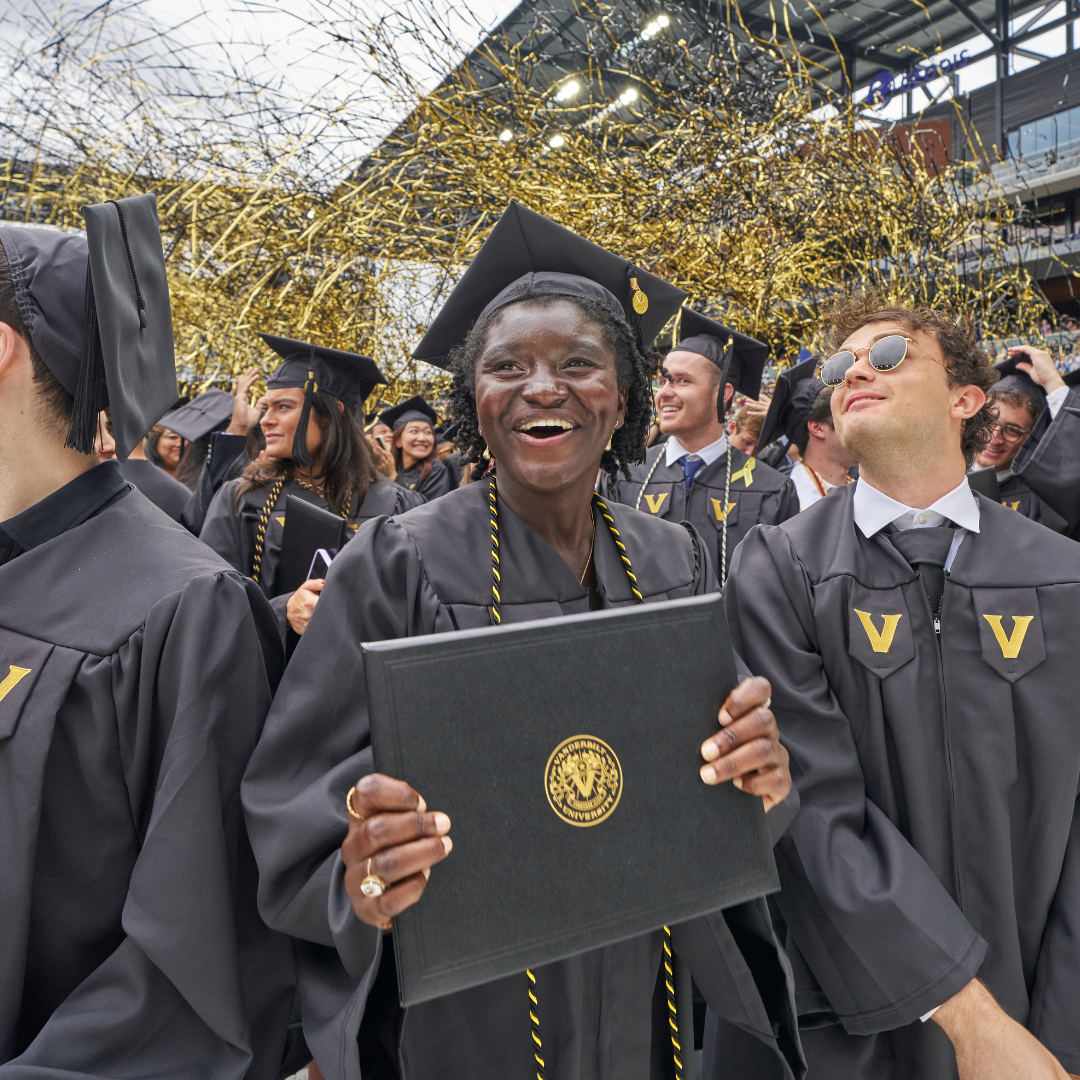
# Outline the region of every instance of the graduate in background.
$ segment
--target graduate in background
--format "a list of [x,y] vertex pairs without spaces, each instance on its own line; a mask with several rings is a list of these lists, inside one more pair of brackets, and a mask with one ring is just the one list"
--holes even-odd
[[259,425],[261,411],[250,403],[251,388],[263,375],[257,367],[251,367],[237,378],[230,393],[216,388],[206,390],[185,406],[180,417],[172,414],[173,422],[180,424],[191,440],[190,447],[201,454],[201,460],[191,496],[181,518],[182,522],[197,535],[201,532],[210,503],[217,492],[228,480],[238,479],[250,463],[258,458],[265,445]]
[[729,426],[730,430],[728,437],[730,444],[748,456],[753,456],[758,443],[765,414],[744,404],[736,411]]
[[177,397],[169,297],[153,194],[85,208],[86,236],[40,228],[0,227],[0,461],[0,662],[0,927],[0,1074],[2,1078],[276,1080],[293,996],[291,943],[266,929],[255,908],[255,869],[239,806],[239,784],[280,672],[280,647],[264,596],[126,482],[116,461],[98,462],[92,447],[100,409],[111,403],[117,455],[121,462]]
[[394,481],[419,493],[429,502],[455,488],[453,476],[438,455],[435,428],[439,417],[422,396],[417,395],[382,413],[378,419],[392,430],[391,448],[395,465]]
[[[785,921],[810,1076],[865,1080],[1061,1080],[1080,1071],[1080,730],[1075,716],[1080,687],[1075,630],[1080,601],[1080,548],[969,488],[965,471],[996,422],[989,396],[996,377],[971,328],[944,312],[887,307],[873,296],[839,302],[829,327],[833,353],[822,366],[838,435],[859,462],[860,478],[781,526],[755,529],[735,554],[724,600],[735,648],[773,682],[773,703],[801,799],[801,810],[775,849],[783,890],[772,899]],[[769,1080],[771,1065],[755,1069],[750,1059],[738,1074]]]
[[800,510],[805,510],[836,488],[846,485],[851,479],[848,472],[856,463],[850,452],[843,447],[835,433],[830,404],[832,390],[813,376],[817,360],[812,357],[782,372],[778,378],[769,410],[762,429],[762,444],[767,447],[782,435],[798,450],[799,460],[789,465],[786,470],[794,483],[798,495]]
[[[656,401],[661,431],[669,436],[664,444],[650,448],[643,463],[630,466],[630,481],[619,477],[606,490],[613,499],[672,522],[690,521],[705,540],[722,583],[732,550],[756,523],[776,524],[799,512],[798,499],[791,480],[734,447],[729,450],[723,423],[725,408],[736,390],[755,400],[759,396],[763,368],[768,354],[767,346],[684,307],[678,345],[664,358]],[[732,355],[727,358],[726,345],[733,341]]]
[[1068,523],[1031,490],[1028,484],[1012,472],[1012,463],[1046,407],[1047,394],[1043,387],[1036,383],[1027,372],[1018,368],[1018,358],[1010,358],[994,366],[1001,378],[994,387],[993,400],[997,423],[992,427],[988,444],[975,458],[974,469],[994,469],[998,486],[998,496],[1002,504],[1060,533],[1068,533]]
[[285,499],[291,494],[344,517],[353,532],[361,520],[398,513],[424,501],[406,488],[385,480],[375,469],[370,449],[355,416],[375,385],[385,380],[373,360],[368,357],[270,335],[260,335],[284,360],[267,381],[267,392],[258,404],[266,447],[264,458],[248,465],[241,477],[221,486],[210,505],[199,537],[239,571],[255,579],[271,602],[284,641],[287,628],[302,636],[323,586],[323,579],[311,579],[293,592],[282,592],[276,581],[285,522]]
[[1080,387],[1080,369],[1061,376],[1049,353],[1031,346],[1018,346],[1008,348],[1009,359],[1016,362],[1016,370],[1027,374],[1046,394],[1046,406],[1038,416],[1028,436],[1022,443],[1011,464],[1012,475],[1025,484],[1056,513],[1066,520],[1068,535],[1080,541]]
[[160,425],[155,425],[147,436],[133,447],[127,459],[119,464],[123,476],[172,519],[179,522],[193,492],[148,459],[146,452],[146,443],[159,438],[162,432]]
[[[534,1080],[540,1067],[546,1080],[661,1080],[673,1064],[666,996],[658,979],[663,934],[658,931],[535,970],[542,1049],[532,1042],[524,973],[401,1010],[389,937],[390,917],[422,899],[427,876],[450,851],[450,821],[404,782],[373,773],[361,642],[472,628],[707,593],[716,589],[707,549],[694,530],[600,500],[592,491],[598,467],[610,473],[644,454],[655,360],[641,349],[679,307],[681,291],[512,202],[430,327],[415,356],[453,370],[452,406],[460,444],[477,480],[405,515],[366,523],[330,568],[326,590],[282,683],[273,717],[245,778],[244,801],[261,868],[260,907],[268,923],[298,938],[305,1035],[326,1080],[408,1077],[412,1080]],[[787,979],[762,900],[672,928],[673,942],[711,1006],[762,1042],[784,1075],[801,1072]],[[685,763],[709,784],[733,778],[772,807],[791,787],[761,680],[747,680],[727,699],[724,731],[706,742],[702,760]],[[706,1077],[727,1075],[706,1049]],[[492,514],[497,515],[498,562],[492,558]],[[769,813],[781,831],[789,805]],[[489,889],[513,867],[493,867]],[[486,478],[485,450],[498,463]]]

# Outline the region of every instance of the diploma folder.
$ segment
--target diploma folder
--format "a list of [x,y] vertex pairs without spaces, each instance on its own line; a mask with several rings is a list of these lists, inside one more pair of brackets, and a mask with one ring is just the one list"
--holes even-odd
[[329,563],[345,543],[346,524],[345,518],[290,494],[286,499],[285,521],[275,589],[278,595],[296,591],[311,575],[317,552],[326,552],[325,563]]
[[715,595],[486,628],[363,644],[376,771],[406,781],[424,796],[429,809],[448,813],[454,846],[449,858],[434,867],[421,900],[392,921],[401,1005],[412,1005],[725,908],[779,889],[762,802],[727,783],[708,787],[699,777],[701,742],[718,731],[718,710],[737,680],[721,598]]

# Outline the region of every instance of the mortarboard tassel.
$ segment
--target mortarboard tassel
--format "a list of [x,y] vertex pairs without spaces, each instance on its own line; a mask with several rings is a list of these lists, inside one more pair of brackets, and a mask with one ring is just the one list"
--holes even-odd
[[644,343],[642,334],[641,317],[648,309],[648,297],[640,288],[638,282],[638,270],[633,264],[627,263],[626,275],[629,282],[631,293],[631,320],[639,348],[644,349]]
[[314,394],[318,389],[313,370],[309,370],[307,379],[304,386],[304,403],[295,432],[292,450],[292,457],[294,464],[311,468],[315,463],[309,454],[307,448],[307,432]]
[[718,391],[717,406],[717,420],[723,423],[726,411],[725,391],[729,380],[729,375],[734,353],[734,337],[728,339],[725,351],[724,361],[721,370],[721,378]]
[[71,420],[65,446],[87,455],[94,453],[96,431],[103,402],[105,382],[105,371],[90,268],[88,262],[86,279],[83,328],[83,349]]

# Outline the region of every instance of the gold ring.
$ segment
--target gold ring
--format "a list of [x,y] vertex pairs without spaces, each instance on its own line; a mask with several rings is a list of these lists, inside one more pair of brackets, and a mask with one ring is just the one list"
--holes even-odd
[[771,694],[765,703],[763,707],[770,710],[772,701]]
[[346,797],[346,803],[349,816],[359,821],[364,821],[363,817],[355,811],[352,801],[352,797],[357,787],[353,786],[349,790]]
[[367,875],[362,881],[360,887],[363,894],[367,897],[372,898],[376,898],[382,895],[389,886],[387,882],[378,876],[371,873],[371,857],[367,862]]

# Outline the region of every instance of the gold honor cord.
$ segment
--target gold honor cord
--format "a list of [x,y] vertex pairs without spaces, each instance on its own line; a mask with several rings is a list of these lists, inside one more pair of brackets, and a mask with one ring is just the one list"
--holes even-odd
[[673,963],[673,955],[671,947],[671,932],[669,927],[664,925],[663,960],[670,1035],[673,1049],[673,1056],[676,1080],[682,1080],[681,1046],[679,1040],[678,1017],[675,997]]
[[284,474],[275,483],[265,504],[260,512],[257,526],[255,547],[253,559],[252,579],[257,583],[259,582],[261,563],[264,548],[266,532],[271,514],[275,506],[285,482]]
[[[500,625],[501,587],[498,528],[498,507],[496,477],[493,473],[489,482],[489,505],[491,536],[492,572],[492,604],[491,621],[494,626]],[[535,1080],[545,1080],[545,1069],[539,1023],[535,973],[527,969],[530,1025],[537,1071]],[[598,495],[594,494],[593,501],[600,510],[621,558],[636,604],[644,603],[626,550],[609,508]],[[677,1079],[681,1080],[682,1065],[679,1059],[677,1039],[673,1038]],[[674,994],[669,973],[669,1007],[673,1009]]]

